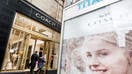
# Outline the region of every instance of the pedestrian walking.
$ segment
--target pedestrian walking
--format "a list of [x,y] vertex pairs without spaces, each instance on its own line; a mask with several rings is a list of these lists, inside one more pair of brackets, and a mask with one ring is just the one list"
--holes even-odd
[[39,58],[38,63],[38,68],[37,72],[39,72],[39,74],[42,74],[43,73],[43,69],[42,71],[45,60],[44,56],[41,55]]
[[38,57],[37,52],[36,50],[34,54],[33,53],[31,57],[30,70],[30,74],[34,74],[34,69],[36,65],[37,60],[38,62]]

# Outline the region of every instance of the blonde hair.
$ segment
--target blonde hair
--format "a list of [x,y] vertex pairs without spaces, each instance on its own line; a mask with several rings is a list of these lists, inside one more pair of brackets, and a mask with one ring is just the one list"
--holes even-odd
[[[84,44],[90,41],[91,40],[96,40],[94,39],[102,40],[109,43],[113,44],[121,48],[121,47],[127,49],[132,50],[132,42],[131,44],[128,38],[128,36],[129,35],[125,34],[125,37],[121,39],[120,37],[119,39],[120,35],[119,35],[115,32],[106,32],[104,33],[103,33],[91,35],[86,36],[84,41],[83,44]],[[120,44],[125,44],[123,45]],[[125,41],[122,41],[123,40]]]

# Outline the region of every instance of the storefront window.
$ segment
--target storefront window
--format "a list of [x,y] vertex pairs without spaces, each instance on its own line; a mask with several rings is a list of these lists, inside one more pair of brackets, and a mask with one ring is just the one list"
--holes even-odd
[[50,58],[49,69],[57,69],[57,67],[58,63],[57,65],[58,59],[58,54],[59,44],[57,43],[53,43],[53,48],[51,50]]
[[[34,51],[38,51],[38,55],[42,55],[45,56],[45,61],[50,62],[49,56],[52,54],[47,52],[51,52],[55,54],[59,52],[55,50],[57,50],[60,48],[56,47],[55,48],[56,45],[50,45],[52,44],[50,43],[56,43],[54,42],[52,37],[54,36],[54,31],[37,22],[34,21],[29,18],[18,13],[17,13],[15,17],[12,29],[10,33],[10,36],[8,42],[6,51],[4,60],[3,64],[2,71],[10,71],[23,70],[28,69],[29,71],[29,66],[27,66],[28,62],[29,64],[31,60],[30,61],[31,55],[32,55]],[[49,50],[51,49],[50,46],[53,46],[55,47],[54,51]],[[48,69],[45,63],[44,69]],[[46,46],[47,42],[49,42],[50,44],[47,45]],[[36,64],[36,68],[37,70],[37,66]],[[57,46],[59,46],[59,44],[57,45]],[[57,67],[54,68],[57,69]]]

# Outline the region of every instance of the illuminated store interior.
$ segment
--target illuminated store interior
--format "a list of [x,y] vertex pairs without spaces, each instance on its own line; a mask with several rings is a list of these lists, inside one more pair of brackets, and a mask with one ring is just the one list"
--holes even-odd
[[[16,13],[12,28],[10,34],[8,41],[7,48],[6,46],[6,51],[2,68],[2,71],[8,71],[25,70],[29,70],[29,68],[26,68],[26,63],[28,59],[30,64],[30,60],[31,56],[34,52],[34,51],[38,51],[38,55],[42,55],[45,56],[45,61],[46,61],[44,65],[44,70],[52,70],[57,69],[58,56],[59,48],[60,40],[59,42],[60,37],[60,33],[57,32],[51,29],[36,21],[29,18],[29,17],[19,14],[21,13]],[[37,66],[36,67],[37,69]]]

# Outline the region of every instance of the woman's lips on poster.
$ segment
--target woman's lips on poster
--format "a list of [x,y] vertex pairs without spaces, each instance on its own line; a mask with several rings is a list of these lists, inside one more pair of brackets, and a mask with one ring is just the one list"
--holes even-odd
[[105,74],[107,71],[107,69],[92,69],[92,72],[95,74]]

